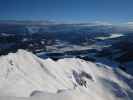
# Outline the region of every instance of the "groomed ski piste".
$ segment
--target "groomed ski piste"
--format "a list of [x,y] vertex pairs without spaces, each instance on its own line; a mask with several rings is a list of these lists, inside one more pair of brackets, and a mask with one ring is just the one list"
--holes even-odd
[[0,57],[0,100],[133,100],[133,76],[130,75],[117,68],[113,68],[110,66],[105,65],[100,63],[94,63],[75,58],[66,58],[55,61],[49,58],[47,59],[42,59],[31,53],[24,50],[18,50],[18,52],[14,53],[9,53],[8,55]]

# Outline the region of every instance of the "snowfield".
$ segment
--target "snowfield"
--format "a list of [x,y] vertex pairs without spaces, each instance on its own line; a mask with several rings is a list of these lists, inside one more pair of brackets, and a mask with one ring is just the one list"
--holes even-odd
[[33,54],[23,50],[20,50],[16,53],[11,53],[6,56],[4,56],[0,57],[0,100],[133,100],[133,77],[119,69],[114,69],[106,65],[99,63],[95,63],[89,62],[79,59],[73,58],[69,58],[61,59],[57,61],[54,61],[50,59],[45,59],[45,60],[38,57]]
[[117,33],[112,33],[114,34],[110,34],[110,36],[100,37],[96,37],[96,39],[104,40],[116,38],[124,36],[123,34]]

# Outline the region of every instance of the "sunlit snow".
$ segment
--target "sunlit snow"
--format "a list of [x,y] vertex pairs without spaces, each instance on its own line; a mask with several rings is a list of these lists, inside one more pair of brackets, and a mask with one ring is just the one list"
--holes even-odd
[[69,58],[61,59],[57,61],[54,61],[50,59],[46,59],[44,60],[34,55],[33,54],[23,50],[20,50],[16,53],[10,53],[9,55],[0,57],[0,100],[132,100],[133,98],[133,78],[132,76],[127,74],[119,69],[114,69],[106,65],[101,64],[97,64],[79,59],[73,58]]

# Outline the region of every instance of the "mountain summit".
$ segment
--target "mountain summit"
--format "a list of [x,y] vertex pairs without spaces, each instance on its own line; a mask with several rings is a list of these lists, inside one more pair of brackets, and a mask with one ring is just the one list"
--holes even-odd
[[114,69],[108,66],[99,63],[95,63],[89,62],[79,59],[73,58],[69,58],[61,59],[57,61],[54,61],[50,59],[45,59],[45,60],[38,57],[33,54],[23,50],[20,50],[16,53],[11,53],[6,56],[4,56],[0,57],[0,96],[1,100],[8,100],[11,95],[11,100],[20,100],[22,99],[19,98],[24,98],[21,100],[44,100],[44,99],[49,100],[63,100],[61,99],[68,100],[132,100],[133,98],[133,78],[132,76],[127,74],[119,69]]

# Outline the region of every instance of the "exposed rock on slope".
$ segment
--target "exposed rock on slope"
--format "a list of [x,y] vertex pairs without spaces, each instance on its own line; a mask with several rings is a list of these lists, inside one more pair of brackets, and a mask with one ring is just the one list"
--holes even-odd
[[[105,65],[101,64],[96,64],[79,59],[73,58],[62,59],[57,61],[56,62],[50,59],[48,59],[44,60],[39,58],[31,53],[21,50],[20,50],[16,53],[10,53],[10,54],[6,56],[0,57],[0,96],[2,96],[4,100],[6,100],[6,96],[25,97],[30,97],[28,98],[24,98],[24,100],[26,99],[31,100],[31,99],[36,100],[43,100],[44,98],[48,100],[53,100],[53,98],[55,99],[62,100],[62,98],[65,100],[72,100],[76,99],[81,100],[132,100],[133,98],[133,77],[127,74],[119,69],[113,69]],[[20,98],[18,98],[13,98],[13,100],[18,99]]]

